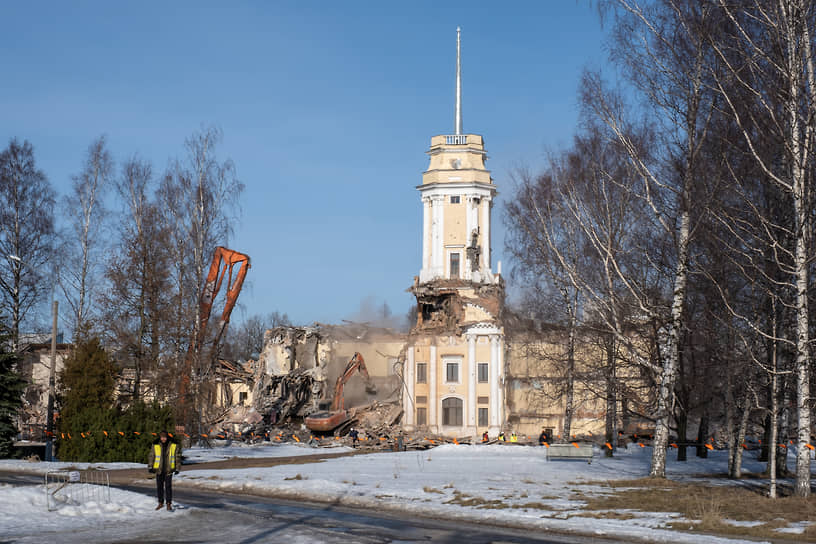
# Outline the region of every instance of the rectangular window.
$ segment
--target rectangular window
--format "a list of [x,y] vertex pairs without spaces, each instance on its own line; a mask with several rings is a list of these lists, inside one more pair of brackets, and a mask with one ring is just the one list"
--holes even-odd
[[416,363],[416,383],[427,383],[427,363]]
[[478,426],[488,426],[488,408],[484,408],[480,407],[478,410]]
[[446,362],[446,382],[451,383],[459,383],[459,362]]
[[419,426],[423,426],[427,425],[427,409],[423,407],[418,407],[416,410],[416,424]]
[[488,363],[477,363],[478,375],[478,383],[487,383],[489,380],[488,369],[489,371]]
[[246,401],[248,397],[248,393],[246,392],[239,392],[239,404],[243,405],[245,401]]
[[485,404],[485,405],[489,403],[489,397],[487,396],[480,396],[478,397],[477,398],[477,403],[480,404]]
[[417,396],[416,399],[416,403],[419,404],[427,404],[427,396]]
[[460,196],[451,196],[450,199],[450,203],[453,204],[459,204],[460,202]]
[[443,426],[462,426],[463,422],[463,400],[456,398],[448,398],[442,400],[443,422]]
[[450,254],[450,278],[459,278],[460,270],[460,254],[457,252]]

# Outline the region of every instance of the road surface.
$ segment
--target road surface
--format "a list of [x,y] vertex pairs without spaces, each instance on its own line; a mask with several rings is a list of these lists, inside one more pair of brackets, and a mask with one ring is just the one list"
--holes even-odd
[[[340,544],[466,543],[470,544],[507,543],[527,544],[558,543],[584,544],[594,542],[608,543],[615,540],[540,532],[521,531],[490,526],[421,518],[413,515],[400,516],[362,511],[339,506],[299,503],[249,495],[229,494],[187,489],[179,487],[174,490],[174,502],[180,507],[177,513],[157,512],[156,521],[150,524],[113,522],[68,534],[39,532],[35,535],[5,535],[3,542],[36,543],[48,542],[75,543],[210,543],[214,544],[237,543],[251,544],[272,543],[298,544],[315,543]],[[42,483],[42,476],[0,472],[0,482],[15,485],[37,485]],[[152,486],[116,486],[152,496],[155,491]]]

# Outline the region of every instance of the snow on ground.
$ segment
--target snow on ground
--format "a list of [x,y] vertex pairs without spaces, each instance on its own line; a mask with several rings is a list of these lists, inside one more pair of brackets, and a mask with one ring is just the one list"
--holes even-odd
[[249,444],[241,442],[233,442],[229,445],[225,442],[216,442],[213,448],[195,447],[184,449],[183,454],[186,462],[196,463],[225,460],[232,458],[264,458],[309,455],[351,451],[349,447],[339,446],[327,448],[313,448],[306,444],[295,444],[262,442],[257,444]]
[[[208,448],[199,446],[183,449],[184,462],[190,464],[225,460],[233,458],[266,458],[299,456],[351,451],[351,448],[343,446],[317,448],[304,444],[273,443],[265,442],[254,444],[239,442],[233,442],[229,444],[225,441],[215,441],[213,447]],[[145,468],[146,464],[140,463],[83,463],[61,462],[33,462],[25,460],[0,459],[0,471],[7,471],[43,474],[50,471],[67,470],[84,470],[88,469],[109,470],[140,468]]]
[[[445,445],[423,451],[374,453],[326,459],[322,462],[247,469],[201,469],[190,463],[175,480],[176,485],[317,501],[451,519],[491,522],[521,528],[573,531],[636,540],[675,542],[736,542],[728,539],[665,530],[668,523],[681,520],[678,514],[624,511],[631,519],[597,519],[580,515],[584,498],[612,492],[603,482],[648,476],[651,448],[634,445],[617,451],[614,458],[605,458],[598,450],[591,464],[578,460],[546,460],[546,448],[520,445]],[[0,487],[0,534],[25,534],[24,528],[36,525],[39,535],[56,531],[87,530],[95,524],[118,527],[155,513],[153,497],[111,489],[111,503],[62,504],[53,512],[47,512],[43,487]],[[345,451],[349,448],[311,448],[302,444],[235,444],[207,448],[189,448],[184,454],[194,463],[241,457],[277,457]],[[669,452],[666,475],[673,480],[704,481],[710,485],[727,484],[723,479],[705,475],[726,473],[727,451],[711,451],[707,460],[690,456],[688,462],[676,462],[676,451]],[[143,464],[121,463],[36,463],[0,460],[0,469],[27,472],[69,468],[142,468]],[[761,473],[766,465],[757,461],[755,452],[747,452],[744,459],[745,473]],[[794,533],[804,531],[804,524],[793,524],[781,531]],[[795,456],[793,450],[788,458],[792,469]]]
[[[559,460],[547,461],[545,448],[503,445],[444,445],[427,451],[391,452],[328,459],[320,463],[233,470],[185,470],[179,478],[178,484],[226,491],[247,492],[381,509],[389,509],[447,518],[470,519],[522,526],[594,533],[672,542],[715,542],[727,540],[663,530],[669,522],[681,520],[676,514],[631,512],[632,519],[598,519],[579,516],[583,496],[610,493],[603,481],[640,478],[648,475],[651,449],[634,446],[617,452],[614,458],[597,457],[591,462]],[[698,480],[702,474],[725,473],[728,452],[712,451],[708,459],[692,457],[682,463],[669,459],[666,475],[675,480]],[[762,472],[765,466],[748,453],[744,462],[746,472]]]
[[156,516],[184,516],[189,510],[182,509],[175,512],[155,512],[156,499],[143,494],[110,488],[110,502],[105,495],[98,500],[89,500],[83,501],[71,500],[65,495],[58,495],[56,501],[52,502],[52,511],[48,510],[46,495],[43,486],[13,486],[0,484],[0,536],[41,534],[45,533],[60,534],[69,534],[79,530],[85,530],[119,524],[155,521]]
[[30,473],[43,474],[54,471],[79,470],[110,470],[140,468],[145,468],[147,464],[139,463],[83,463],[61,462],[32,462],[24,460],[6,459],[0,460],[0,471],[23,472]]

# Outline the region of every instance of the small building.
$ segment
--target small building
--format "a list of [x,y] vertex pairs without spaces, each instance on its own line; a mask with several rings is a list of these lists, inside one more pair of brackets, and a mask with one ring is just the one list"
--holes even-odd
[[[51,344],[49,338],[42,338],[36,343],[24,344],[20,350],[20,361],[18,370],[27,384],[23,394],[22,405],[18,413],[18,428],[23,438],[27,440],[44,440],[46,427],[51,366]],[[73,348],[72,344],[58,342],[56,354],[56,366],[54,370],[55,385],[64,366],[64,362]]]

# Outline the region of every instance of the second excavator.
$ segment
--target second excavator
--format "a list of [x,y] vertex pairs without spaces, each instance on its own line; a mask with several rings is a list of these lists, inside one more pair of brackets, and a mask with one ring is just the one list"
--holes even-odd
[[321,411],[313,413],[305,418],[304,422],[309,429],[316,432],[330,432],[343,428],[344,424],[349,421],[349,411],[344,408],[344,386],[358,369],[365,380],[367,393],[376,394],[376,390],[366,368],[364,360],[360,353],[356,352],[349,361],[344,371],[338,378],[335,384],[333,397],[329,409],[323,408],[330,403],[326,401],[321,402]]

